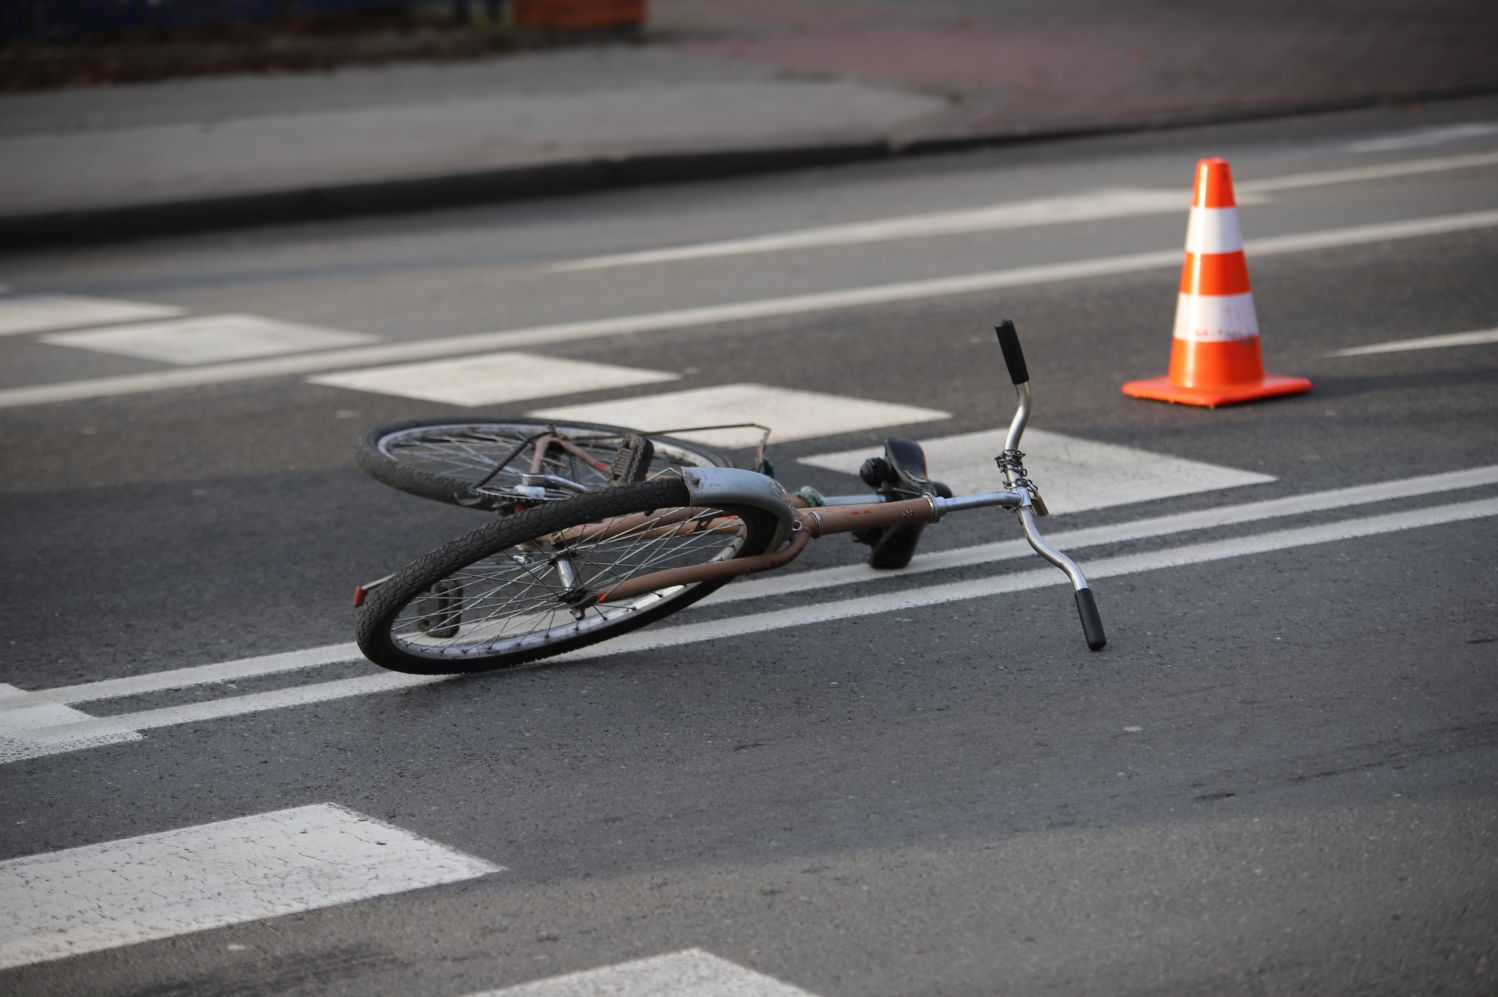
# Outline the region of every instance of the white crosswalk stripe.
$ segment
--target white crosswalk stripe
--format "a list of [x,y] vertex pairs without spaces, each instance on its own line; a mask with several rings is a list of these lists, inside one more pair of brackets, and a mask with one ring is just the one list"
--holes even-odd
[[677,380],[677,373],[548,357],[519,352],[501,352],[469,357],[333,373],[309,379],[317,384],[464,406],[489,405]]
[[56,333],[41,337],[45,343],[158,361],[179,365],[193,365],[348,347],[376,341],[377,337],[361,333],[283,322],[251,315],[231,314],[185,318],[83,331]]
[[[1273,476],[1202,463],[1117,445],[1104,444],[1030,428],[1024,436],[1026,469],[1040,488],[1052,513],[1067,513],[1274,481]],[[991,431],[921,440],[932,477],[947,484],[957,494],[997,490],[1004,486],[993,459],[1003,447],[1003,431]],[[800,463],[855,474],[870,451],[866,447],[800,458]]]
[[772,442],[803,439],[949,418],[948,413],[931,409],[755,384],[729,384],[637,398],[537,409],[529,414],[539,417],[626,425],[652,432],[668,432],[677,437],[724,448],[752,447],[760,441],[763,432],[752,427],[722,430],[682,431],[685,427],[746,423],[769,424],[773,430]]
[[545,979],[512,987],[468,995],[472,997],[813,997],[809,992],[748,969],[699,949],[683,951]]
[[36,333],[91,326],[167,318],[181,315],[185,311],[178,307],[75,295],[37,294],[17,294],[0,297],[0,335]]
[[502,871],[501,867],[334,804],[315,804],[0,862],[0,968],[9,968],[207,929],[284,915],[474,878]]

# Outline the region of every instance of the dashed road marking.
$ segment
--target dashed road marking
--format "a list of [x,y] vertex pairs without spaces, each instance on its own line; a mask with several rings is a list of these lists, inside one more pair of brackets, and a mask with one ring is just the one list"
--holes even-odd
[[466,880],[502,871],[501,867],[334,804],[316,804],[0,862],[0,968],[16,967],[130,944]]
[[413,364],[333,373],[311,378],[312,383],[462,406],[487,405],[679,380],[677,373],[541,356],[518,352],[505,352],[448,360],[428,361]]
[[[1025,432],[1026,469],[1037,483],[1052,513],[1067,513],[1275,481],[1272,476],[1192,461],[1165,455],[1032,429]],[[1003,432],[972,433],[921,441],[932,477],[948,485],[958,494],[1000,490],[1005,486],[993,459],[1003,446]],[[871,448],[865,447],[800,458],[798,462],[855,475]]]
[[0,298],[0,335],[47,332],[81,327],[167,318],[184,314],[184,309],[177,307],[111,299],[59,294],[8,294]]
[[760,443],[762,431],[752,428],[694,432],[676,430],[681,427],[773,421],[773,440],[788,441],[950,418],[948,413],[926,408],[754,384],[731,384],[642,397],[541,409],[528,413],[535,417],[631,425],[722,448],[748,448]]
[[814,997],[809,992],[697,949],[683,951],[550,978],[506,988],[468,995],[472,997]]
[[348,347],[375,341],[377,336],[285,322],[250,315],[227,314],[195,317],[93,330],[48,334],[41,339],[50,344],[159,361],[179,365],[194,365]]

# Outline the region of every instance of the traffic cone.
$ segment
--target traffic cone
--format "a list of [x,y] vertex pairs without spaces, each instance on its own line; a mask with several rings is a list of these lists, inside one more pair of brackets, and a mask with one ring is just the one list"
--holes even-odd
[[1229,166],[1222,158],[1209,158],[1198,161],[1168,375],[1127,382],[1121,388],[1129,396],[1209,407],[1309,391],[1312,383],[1305,378],[1264,374],[1259,335]]

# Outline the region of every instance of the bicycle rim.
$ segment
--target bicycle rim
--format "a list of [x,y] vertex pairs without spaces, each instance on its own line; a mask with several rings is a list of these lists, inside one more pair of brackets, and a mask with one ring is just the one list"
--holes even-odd
[[359,622],[359,644],[370,659],[393,670],[427,673],[464,672],[511,666],[577,648],[632,630],[694,602],[723,583],[705,582],[673,586],[617,602],[598,603],[597,594],[626,579],[667,569],[761,554],[773,533],[773,523],[762,511],[737,508],[686,508],[687,490],[680,480],[664,479],[600,491],[547,505],[496,522],[456,540],[405,569],[372,593]]
[[[536,420],[449,420],[401,424],[374,430],[361,441],[356,455],[361,469],[383,483],[418,496],[469,507],[495,510],[515,501],[514,486],[521,484],[521,475],[531,471],[534,437],[552,430],[566,437],[584,456],[556,444],[547,449],[538,472],[558,476],[590,490],[609,486],[609,468],[622,439],[634,432],[623,427],[584,423],[555,424]],[[656,452],[646,473],[647,480],[674,474],[680,467],[727,466],[728,461],[715,451],[668,437],[650,437]],[[577,493],[547,485],[543,501],[555,501]]]

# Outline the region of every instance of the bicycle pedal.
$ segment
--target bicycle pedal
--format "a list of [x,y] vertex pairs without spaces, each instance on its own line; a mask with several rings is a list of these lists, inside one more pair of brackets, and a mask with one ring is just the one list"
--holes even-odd
[[612,462],[610,469],[610,485],[639,482],[645,480],[654,456],[654,445],[649,439],[638,435],[629,435],[622,440]]
[[419,616],[415,627],[422,633],[438,639],[449,639],[457,636],[460,628],[463,587],[461,583],[446,578],[431,589],[428,595],[414,602],[413,607]]

